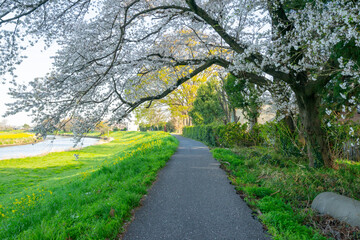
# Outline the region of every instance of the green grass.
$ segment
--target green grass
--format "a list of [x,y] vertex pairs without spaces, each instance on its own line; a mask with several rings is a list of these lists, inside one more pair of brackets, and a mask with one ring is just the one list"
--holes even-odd
[[[334,192],[360,200],[360,163],[354,163],[343,161],[338,161],[339,168],[337,170],[324,168],[316,169],[307,167],[306,159],[290,157],[285,157],[276,153],[271,149],[263,147],[253,147],[251,148],[240,148],[232,151],[227,149],[217,148],[212,150],[213,156],[220,161],[229,173],[230,178],[238,190],[253,210],[260,212],[259,217],[266,226],[274,239],[292,240],[293,239],[326,239],[332,235],[322,236],[313,217],[314,213],[311,209],[311,204],[313,200],[319,193],[327,191]],[[356,240],[360,237],[360,233],[353,233]]]
[[13,130],[11,131],[0,131],[0,146],[11,145],[29,144],[34,142],[36,141],[35,134],[31,133],[24,132],[20,130]]
[[[115,140],[110,143],[88,147],[78,151],[51,153],[45,156],[33,157],[0,161],[0,239],[103,239],[116,237],[119,233],[124,222],[129,219],[131,210],[139,205],[140,200],[156,177],[157,171],[164,166],[166,162],[176,150],[178,142],[175,138],[165,133],[149,132],[145,133],[131,132],[118,132],[111,135]],[[79,160],[75,161],[73,154],[79,154]]]

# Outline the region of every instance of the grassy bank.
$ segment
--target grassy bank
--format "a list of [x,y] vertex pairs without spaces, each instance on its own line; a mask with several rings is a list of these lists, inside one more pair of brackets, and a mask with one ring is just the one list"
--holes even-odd
[[[88,147],[80,151],[52,153],[45,156],[0,161],[0,239],[99,239],[114,238],[120,232],[123,224],[130,216],[131,210],[138,205],[140,200],[156,177],[157,172],[176,150],[178,143],[175,138],[165,133],[157,133],[120,132],[110,135],[115,139],[110,143]],[[79,160],[75,160],[74,154],[79,154]]]
[[311,210],[311,204],[316,195],[322,192],[329,191],[337,193],[360,200],[360,163],[354,163],[343,161],[338,163],[338,169],[318,169],[308,168],[305,159],[290,157],[285,157],[276,153],[271,149],[263,147],[252,147],[250,148],[240,148],[233,150],[218,148],[212,150],[213,156],[221,162],[223,167],[228,171],[231,180],[236,187],[237,191],[258,215],[275,239],[334,239],[360,239],[360,233],[358,228],[352,228],[328,216],[320,217]]
[[32,143],[36,141],[35,135],[31,133],[28,133],[20,131],[0,131],[0,146],[15,145],[28,144]]

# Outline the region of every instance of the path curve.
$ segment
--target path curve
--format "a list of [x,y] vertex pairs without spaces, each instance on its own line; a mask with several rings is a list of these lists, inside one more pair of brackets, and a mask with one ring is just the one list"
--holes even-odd
[[156,240],[165,239],[174,240],[181,239],[202,240],[223,239],[250,240],[271,239],[265,235],[260,223],[252,217],[251,211],[244,201],[236,194],[234,186],[230,184],[225,172],[219,168],[219,163],[214,159],[206,146],[200,142],[179,136],[175,136],[180,142],[178,150],[172,157],[165,168],[160,171],[158,179],[150,190],[147,197],[143,202],[143,206],[135,212],[135,219],[129,226],[123,238],[125,240]]

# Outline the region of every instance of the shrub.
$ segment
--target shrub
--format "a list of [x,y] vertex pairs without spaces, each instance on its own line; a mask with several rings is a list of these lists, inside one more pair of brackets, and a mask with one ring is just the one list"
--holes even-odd
[[295,157],[301,156],[304,152],[305,146],[304,142],[302,138],[299,134],[299,131],[295,130],[296,131],[291,131],[288,125],[284,122],[280,121],[281,122],[268,122],[262,125],[261,124],[261,129],[259,133],[262,137],[267,145],[272,147],[278,152],[285,156],[297,156]]
[[259,125],[255,125],[251,131],[246,130],[248,129],[247,124],[230,123],[225,125],[201,125],[186,127],[183,128],[183,135],[190,138],[201,141],[211,146],[224,147],[247,146],[253,146],[262,144],[264,141],[260,134],[261,128]]

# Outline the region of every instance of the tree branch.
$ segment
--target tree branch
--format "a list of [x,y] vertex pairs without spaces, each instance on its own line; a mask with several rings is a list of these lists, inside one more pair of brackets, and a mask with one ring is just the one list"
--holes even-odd
[[[10,22],[17,19],[21,19],[20,18],[30,14],[35,11],[43,5],[50,1],[48,0],[43,0],[38,3],[34,5],[29,5],[24,7],[29,8],[33,8],[28,11],[20,13],[19,15],[15,15],[15,16],[4,20],[0,20],[0,25],[4,23]],[[4,15],[0,17],[4,17],[6,15]]]
[[186,0],[187,3],[191,10],[200,17],[214,29],[221,37],[235,52],[239,53],[243,53],[246,47],[240,46],[235,39],[231,36],[220,26],[219,22],[214,19],[205,11],[196,4],[195,0]]

